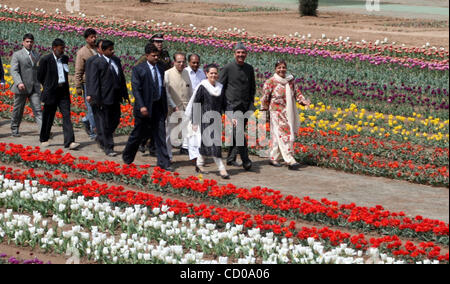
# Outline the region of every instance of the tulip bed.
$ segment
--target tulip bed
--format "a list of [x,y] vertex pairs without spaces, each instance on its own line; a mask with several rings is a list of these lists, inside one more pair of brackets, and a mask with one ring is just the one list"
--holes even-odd
[[[42,175],[35,174],[33,169],[23,171],[0,167],[0,206],[7,208],[6,213],[0,213],[0,236],[20,246],[29,246],[50,252],[63,254],[67,249],[77,250],[80,256],[101,263],[287,263],[448,263],[448,254],[440,255],[441,248],[430,242],[423,242],[417,245],[411,242],[402,242],[397,236],[366,239],[364,235],[352,235],[324,228],[320,229],[304,227],[297,231],[294,221],[287,228],[276,224],[283,224],[286,220],[275,215],[253,215],[202,204],[197,206],[170,199],[165,200],[142,192],[126,191],[121,187],[103,185],[93,182],[89,184],[84,180],[69,181],[57,170],[54,175],[48,172]],[[242,224],[240,219],[243,215],[250,220]]]
[[[427,241],[434,241],[448,245],[449,237],[449,225],[442,221],[426,219],[420,216],[411,219],[405,216],[404,212],[388,212],[381,206],[371,208],[360,207],[353,203],[340,205],[336,202],[331,202],[326,199],[319,201],[306,197],[302,198],[290,196],[284,196],[278,191],[266,188],[256,187],[251,189],[239,188],[231,184],[220,186],[213,180],[206,180],[202,181],[195,177],[184,179],[179,177],[177,173],[172,174],[159,169],[146,166],[123,165],[109,161],[105,162],[97,162],[85,157],[77,158],[60,150],[54,153],[50,151],[41,152],[39,148],[27,147],[19,145],[0,143],[0,161],[7,163],[17,162],[31,168],[37,169],[39,168],[51,171],[57,170],[66,173],[76,173],[88,178],[98,179],[106,181],[121,182],[144,189],[168,193],[174,193],[180,196],[189,196],[221,204],[238,205],[254,210],[261,210],[267,213],[289,218],[318,222],[328,225],[337,226],[360,230],[364,232],[376,231],[383,234],[396,235]],[[244,216],[237,216],[240,224],[253,221]]]
[[300,128],[297,141],[294,145],[296,159],[308,164],[344,170],[348,172],[401,179],[416,183],[427,184],[438,186],[448,186],[449,182],[449,152],[448,148],[426,147],[408,142],[400,143],[390,140],[384,140],[367,136],[342,134],[336,131],[318,131],[311,128]]

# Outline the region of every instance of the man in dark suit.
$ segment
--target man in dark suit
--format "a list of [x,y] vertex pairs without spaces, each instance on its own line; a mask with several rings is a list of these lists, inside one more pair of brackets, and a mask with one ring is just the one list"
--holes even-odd
[[164,69],[158,62],[160,52],[152,43],[146,44],[145,51],[147,61],[135,66],[132,71],[132,88],[135,99],[134,111],[135,121],[135,125],[127,144],[123,153],[123,159],[126,164],[131,164],[134,160],[140,144],[142,140],[148,137],[147,133],[151,133],[152,138],[155,142],[157,157],[157,166],[168,171],[174,171],[170,166],[170,160],[165,139],[166,132],[165,125],[168,109],[166,90],[163,85],[164,79]]
[[[252,66],[245,62],[247,55],[247,51],[245,47],[242,43],[238,43],[235,47],[234,51],[235,60],[227,65],[221,70],[219,80],[223,85],[227,101],[227,111],[230,112],[246,114],[255,110],[254,102],[256,91],[256,84],[254,70]],[[246,118],[238,124],[237,120],[233,118],[233,145],[230,150],[227,160],[227,164],[230,166],[241,166],[236,160],[238,152],[240,154],[243,164],[244,170],[250,170],[252,166],[252,163],[249,157],[246,137],[243,135],[243,141],[239,141],[237,133],[242,134],[245,129],[249,119]]]
[[86,71],[87,100],[91,105],[93,109],[94,117],[97,130],[97,142],[107,155],[114,158],[117,154],[114,150],[114,144],[113,135],[120,122],[121,111],[120,106],[122,102],[129,101],[125,78],[120,59],[114,55],[114,43],[108,40],[104,40],[101,45],[103,55],[96,58],[91,62],[89,62],[89,66]]
[[3,88],[5,84],[4,73],[5,75],[4,71],[2,61],[0,56],[0,84],[2,85],[1,87]]
[[44,104],[42,119],[42,125],[40,133],[40,140],[42,147],[48,147],[51,130],[57,109],[58,107],[63,117],[64,147],[73,150],[78,148],[79,144],[75,142],[73,127],[71,122],[70,99],[69,82],[68,77],[69,69],[68,65],[69,61],[69,57],[64,54],[65,44],[63,40],[59,39],[55,39],[52,44],[53,52],[41,58],[38,64],[38,70],[37,75],[38,81],[42,84],[43,88],[41,100]]
[[[149,43],[154,44],[160,53],[158,61],[158,65],[163,68],[164,72],[172,68],[173,63],[170,56],[168,50],[163,47],[164,41],[164,34],[155,34],[150,38]],[[151,156],[155,156],[155,144],[151,137],[143,139],[139,149],[142,153],[146,152],[147,147]],[[136,62],[135,66],[146,62],[147,58],[145,54]]]

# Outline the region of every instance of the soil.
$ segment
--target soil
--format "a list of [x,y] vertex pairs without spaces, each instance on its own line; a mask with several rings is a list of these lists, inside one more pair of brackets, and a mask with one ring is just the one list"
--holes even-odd
[[[213,26],[221,30],[226,30],[236,28],[240,29],[244,28],[250,35],[274,35],[287,36],[297,32],[302,35],[311,34],[311,39],[320,39],[323,33],[332,40],[341,36],[345,38],[349,36],[351,41],[356,42],[363,40],[370,41],[382,40],[387,37],[389,42],[411,46],[422,46],[428,42],[432,46],[449,48],[448,20],[446,25],[431,29],[428,24],[432,19],[415,19],[395,18],[383,16],[367,15],[354,12],[349,13],[339,12],[323,11],[316,17],[301,17],[296,9],[276,11],[248,12],[221,12],[221,10],[240,6],[219,3],[188,2],[164,1],[160,0],[149,3],[140,3],[136,0],[132,1],[114,0],[105,1],[81,0],[80,5],[81,13],[85,13],[87,17],[97,17],[104,15],[109,19],[121,19],[131,21],[145,21],[153,19],[157,22],[170,22],[174,25],[187,26],[193,24],[199,29]],[[66,15],[65,0],[38,0],[34,1],[18,0],[5,0],[1,2],[11,7],[20,7],[26,10],[44,9],[50,13],[58,9]],[[419,27],[408,27],[412,20],[424,24]]]

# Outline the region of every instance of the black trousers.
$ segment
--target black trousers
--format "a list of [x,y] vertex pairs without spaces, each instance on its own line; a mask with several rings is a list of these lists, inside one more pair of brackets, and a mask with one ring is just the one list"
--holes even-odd
[[63,98],[58,100],[55,104],[44,104],[42,116],[42,125],[40,133],[40,142],[46,142],[50,139],[51,129],[53,125],[56,112],[58,108],[62,115],[63,119],[64,146],[65,148],[69,147],[71,143],[75,141],[73,126],[71,121],[70,100],[69,98]]
[[[248,142],[246,137],[244,133],[244,145],[242,146],[237,146],[239,141],[237,141],[237,127],[233,125],[233,146],[230,147],[227,159],[227,163],[231,163],[236,161],[237,157],[238,153],[239,154],[244,165],[252,161],[249,159],[248,146]],[[247,127],[248,121],[248,119],[244,119],[244,132]]]
[[111,105],[102,105],[104,106],[93,105],[92,108],[94,114],[94,118],[97,130],[97,139],[104,148],[105,153],[107,154],[114,151],[114,140],[113,136],[115,131],[120,124],[120,120],[121,112],[119,103]]
[[123,154],[123,159],[126,164],[132,164],[138,151],[140,145],[144,139],[148,139],[149,135],[155,143],[157,158],[157,166],[164,169],[168,168],[170,165],[170,160],[167,149],[166,140],[166,129],[165,122],[166,118],[162,112],[162,104],[157,102],[153,106],[154,111],[151,118],[149,117],[142,117],[136,116],[134,128],[129,138]]

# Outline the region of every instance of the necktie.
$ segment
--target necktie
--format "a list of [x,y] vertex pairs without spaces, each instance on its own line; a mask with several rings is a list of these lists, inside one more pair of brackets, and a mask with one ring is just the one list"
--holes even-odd
[[112,59],[110,59],[109,62],[109,67],[112,73],[114,78],[115,78],[115,82],[114,82],[117,86],[119,83],[120,79],[116,69],[112,64]]
[[154,72],[154,80],[157,90],[157,99],[155,100],[159,100],[161,95],[161,90],[159,82],[158,73],[156,66],[157,65],[153,66]]
[[30,50],[29,55],[32,61],[33,66],[36,66],[37,62],[37,61],[32,51],[31,52]]

